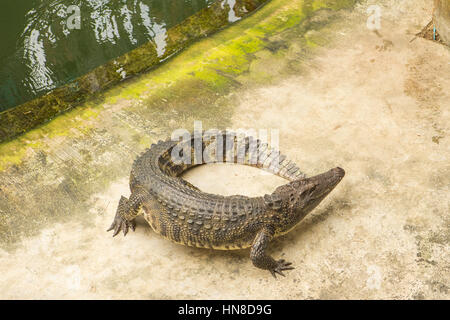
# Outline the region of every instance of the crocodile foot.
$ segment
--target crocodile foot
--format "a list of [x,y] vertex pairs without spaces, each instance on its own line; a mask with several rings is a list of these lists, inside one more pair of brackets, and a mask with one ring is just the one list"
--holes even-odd
[[130,227],[135,232],[136,224],[134,220],[129,221],[124,218],[119,214],[117,213],[115,217],[113,222],[107,231],[109,231],[114,230],[113,235],[113,237],[117,235],[122,229],[124,235],[125,237],[128,232]]
[[277,260],[275,266],[271,269],[269,269],[269,270],[275,279],[276,278],[276,274],[278,274],[284,277],[283,271],[291,270],[294,269],[294,268],[290,262],[287,262],[283,259]]

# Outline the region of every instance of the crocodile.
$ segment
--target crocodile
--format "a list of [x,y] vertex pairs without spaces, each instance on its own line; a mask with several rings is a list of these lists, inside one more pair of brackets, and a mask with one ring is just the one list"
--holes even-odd
[[[250,248],[250,257],[253,265],[260,269],[269,270],[275,278],[277,274],[285,276],[284,271],[295,269],[291,263],[282,259],[276,260],[267,253],[268,244],[273,239],[290,231],[332,191],[345,175],[345,171],[338,166],[324,173],[310,177],[301,172],[295,163],[261,141],[250,136],[239,138],[238,134],[220,131],[211,136],[204,133],[190,135],[183,141],[168,139],[154,144],[136,159],[133,164],[129,181],[131,194],[128,198],[121,196],[113,223],[108,230],[115,236],[122,230],[125,236],[130,229],[135,230],[135,218],[142,214],[155,232],[176,243],[195,247],[228,250]],[[182,178],[183,172],[195,166],[213,162],[233,162],[264,169],[286,179],[289,183],[279,186],[273,193],[255,197],[249,197],[241,195],[225,196],[203,192]],[[211,153],[213,161],[198,156],[198,151]],[[175,161],[174,154],[180,156],[190,156],[191,161]]]

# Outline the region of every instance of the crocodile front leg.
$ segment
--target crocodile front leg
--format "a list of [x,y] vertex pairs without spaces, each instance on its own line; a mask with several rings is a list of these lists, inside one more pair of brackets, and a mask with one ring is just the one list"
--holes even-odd
[[107,231],[114,230],[113,237],[117,235],[122,229],[124,236],[128,233],[130,227],[134,232],[136,225],[134,219],[137,217],[145,199],[145,195],[147,195],[147,193],[144,189],[140,188],[131,194],[129,199],[123,196],[121,196],[114,220],[110,227]]
[[295,269],[292,267],[290,262],[287,262],[283,259],[275,260],[270,256],[266,254],[266,250],[268,245],[270,241],[273,237],[273,231],[270,230],[270,228],[265,228],[258,232],[254,240],[251,248],[250,257],[254,265],[258,268],[270,271],[272,275],[276,278],[277,273],[284,276],[283,271]]

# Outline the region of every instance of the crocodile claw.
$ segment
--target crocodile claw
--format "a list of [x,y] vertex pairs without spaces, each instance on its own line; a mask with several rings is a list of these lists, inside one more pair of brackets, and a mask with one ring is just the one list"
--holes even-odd
[[273,276],[275,278],[276,278],[276,274],[278,274],[284,277],[285,277],[283,271],[290,270],[294,269],[294,268],[290,262],[287,262],[283,259],[279,259],[281,260],[276,261],[276,266],[272,269],[269,270]]
[[120,216],[116,215],[113,222],[107,231],[109,231],[114,230],[113,235],[113,237],[117,235],[120,231],[121,230],[122,230],[125,237],[128,232],[130,227],[134,232],[136,227],[135,221],[129,221]]

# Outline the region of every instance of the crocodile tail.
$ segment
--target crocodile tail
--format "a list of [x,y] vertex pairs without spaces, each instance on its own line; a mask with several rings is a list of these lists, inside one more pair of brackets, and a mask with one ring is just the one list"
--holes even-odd
[[[190,147],[190,163],[175,164],[172,160],[171,154],[172,150],[178,143],[168,144],[169,148],[162,151],[158,160],[160,169],[167,174],[171,176],[178,176],[191,167],[202,164],[211,163],[220,163],[224,162],[242,164],[262,169],[291,181],[306,177],[296,164],[278,151],[260,140],[240,132],[220,131],[205,131],[201,133],[201,143],[195,141],[200,135],[191,134],[191,139],[187,142]],[[160,142],[155,147],[155,152],[157,146],[164,143]]]
[[273,148],[267,143],[248,135],[239,135],[239,133],[233,132],[225,132],[223,139],[232,143],[227,143],[224,146],[224,161],[229,162],[252,166],[269,172],[291,181],[306,177],[306,175],[301,171],[296,163],[288,159],[286,155],[280,153],[277,149]]

